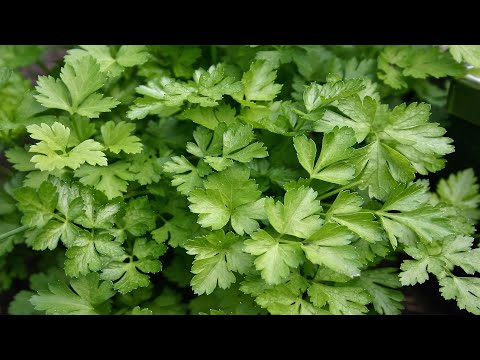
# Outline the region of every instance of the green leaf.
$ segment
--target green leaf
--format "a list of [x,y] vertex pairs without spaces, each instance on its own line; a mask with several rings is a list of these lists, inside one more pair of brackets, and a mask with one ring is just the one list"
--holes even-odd
[[238,290],[236,286],[233,285],[227,289],[216,289],[213,293],[208,295],[204,294],[191,300],[188,306],[190,310],[190,314],[194,315],[204,313],[209,313],[213,309],[220,309],[219,311],[226,315],[251,315],[264,314],[265,310],[261,309],[254,303],[254,299],[250,296],[245,294]]
[[375,269],[365,270],[361,272],[361,276],[355,280],[354,285],[366,290],[370,294],[371,300],[375,310],[378,314],[393,315],[399,315],[403,309],[403,305],[402,302],[404,298],[402,291],[398,290],[401,286],[398,276],[396,268],[379,268]]
[[141,308],[138,306],[136,306],[136,307],[132,309],[129,315],[153,315],[153,313],[150,309],[146,308]]
[[110,120],[101,127],[101,131],[104,145],[107,149],[116,154],[120,153],[122,151],[128,154],[134,154],[142,152],[143,145],[138,137],[131,135],[135,128],[134,124],[123,122],[116,123]]
[[449,268],[453,268],[455,266],[459,266],[468,274],[473,274],[476,272],[480,272],[480,248],[472,249],[474,238],[467,236],[457,236],[455,237],[448,237],[443,240],[443,248],[441,254],[445,257],[443,259]]
[[170,216],[166,217],[162,213],[161,218],[163,225],[151,232],[155,240],[160,243],[168,241],[168,244],[172,247],[184,246],[185,242],[190,239],[203,233],[201,227],[197,224],[195,215],[190,212],[186,212],[187,205],[187,201],[182,198],[174,197],[169,199],[163,210]]
[[223,64],[211,65],[207,70],[200,68],[195,71],[193,77],[193,81],[183,82],[164,76],[153,81],[149,81],[146,85],[141,85],[136,89],[137,93],[145,96],[144,98],[137,100],[135,105],[131,107],[127,116],[131,119],[140,119],[149,114],[158,114],[167,116],[179,111],[185,102],[193,104],[198,104],[203,107],[210,107],[217,106],[224,95],[230,95],[241,91],[242,87],[240,82],[236,81],[235,77],[230,75]]
[[[131,254],[119,257],[114,260],[109,262],[102,270],[101,279],[115,281],[113,288],[123,294],[127,293],[140,287],[145,287],[149,285],[150,281],[149,276],[145,273],[156,273],[162,270],[162,264],[157,258],[165,253],[167,247],[163,244],[159,244],[153,241],[148,241],[144,238],[140,238],[135,240]],[[128,263],[124,261],[128,259]]]
[[[203,158],[207,156],[216,156],[221,155],[222,151],[223,141],[223,134],[227,129],[227,125],[224,123],[219,123],[214,132],[212,132],[202,127],[198,127],[194,130],[193,134],[196,144],[187,141],[186,151],[199,158]],[[253,139],[253,132],[251,136]]]
[[449,45],[448,49],[455,60],[460,63],[465,62],[475,67],[480,67],[480,45]]
[[198,223],[203,227],[210,227],[214,230],[220,229],[230,221],[235,232],[241,235],[255,231],[259,226],[257,220],[265,219],[263,206],[264,198],[260,199],[261,192],[257,189],[257,185],[254,180],[249,179],[249,170],[242,167],[231,167],[224,171],[210,175],[204,182],[205,190],[200,189],[196,189],[190,192],[188,199],[191,204],[189,207],[192,212],[199,214]]
[[[44,189],[49,188],[48,194],[52,194],[48,201],[58,201],[55,206],[51,203],[51,211],[50,220],[45,223],[46,217],[40,224],[44,224],[34,236],[28,240],[28,244],[35,250],[44,250],[47,248],[51,250],[57,247],[58,241],[61,239],[66,246],[70,246],[75,238],[78,234],[78,228],[71,221],[81,215],[83,211],[83,204],[80,198],[78,187],[72,186],[61,182],[57,179],[53,177],[52,182],[55,186],[54,188],[43,184],[50,184],[50,182],[45,182],[40,186],[39,195],[43,193]],[[23,210],[26,217],[33,211],[36,211],[39,216],[42,212],[39,204],[31,203],[28,209]],[[55,208],[61,212],[65,218],[53,214]],[[25,195],[32,195],[28,189]]]
[[469,218],[474,221],[480,220],[480,212],[479,207],[480,201],[479,186],[473,170],[471,168],[449,175],[448,179],[440,179],[437,186],[438,200],[454,206],[461,210],[462,213]]
[[23,212],[22,223],[28,226],[34,226],[40,228],[46,225],[50,219],[52,219],[58,200],[58,194],[54,185],[47,181],[42,183],[38,191],[28,187],[21,188],[17,189],[14,193],[18,209]]
[[343,98],[347,98],[358,93],[365,88],[364,81],[361,79],[354,79],[343,81],[342,80],[336,81],[328,81],[325,85],[320,85],[314,82],[304,88],[303,99],[305,107],[308,113],[310,113],[320,108],[322,108],[335,101]]
[[153,301],[148,304],[148,307],[154,315],[186,315],[186,307],[184,303],[182,303],[182,296],[170,288],[166,288],[161,294],[160,296],[156,297]]
[[381,221],[394,248],[398,241],[408,243],[411,231],[423,240],[430,242],[457,233],[471,233],[473,230],[468,219],[466,218],[454,208],[443,203],[432,206],[427,203],[429,194],[427,192],[427,187],[423,184],[419,182],[408,185],[408,184],[399,185],[393,189],[382,208],[377,214],[381,216]]
[[360,315],[367,312],[369,310],[364,306],[372,301],[368,293],[363,289],[359,287],[343,286],[329,286],[317,283],[313,283],[308,289],[308,294],[310,297],[313,304],[320,308],[328,304],[329,312],[336,315]]
[[88,232],[81,232],[76,238],[71,246],[66,252],[65,271],[68,276],[77,277],[92,272],[98,271],[102,269],[102,257],[108,257],[112,258],[122,256],[124,251],[120,244],[112,240],[112,236],[104,233],[96,234]]
[[35,294],[33,291],[25,290],[20,290],[15,296],[13,300],[9,303],[8,313],[11,315],[32,315],[41,314],[41,312],[35,310],[33,306],[30,302],[30,298]]
[[[420,207],[415,210],[406,212],[390,213],[381,212],[382,220],[386,218],[403,225],[399,228],[406,227],[413,231],[419,238],[425,241],[430,242],[441,239],[447,236],[455,234],[459,231],[455,222],[461,220],[454,208],[440,204],[434,206],[427,205]],[[387,232],[390,239],[395,238],[401,238],[403,234],[389,225]],[[397,209],[391,209],[394,211]]]
[[207,106],[218,105],[217,101],[222,100],[224,95],[231,95],[238,92],[242,89],[240,82],[236,81],[235,77],[230,74],[224,64],[220,63],[216,65],[212,65],[205,71],[202,67],[194,71],[193,78],[197,87],[197,91],[200,96],[194,96],[189,99],[191,102],[198,103],[202,106]]
[[42,312],[34,309],[33,305],[30,301],[31,297],[36,294],[37,291],[44,290],[48,290],[48,284],[60,280],[65,280],[66,278],[63,271],[56,267],[52,267],[44,273],[36,273],[31,275],[29,280],[30,286],[30,290],[23,290],[17,293],[9,305],[8,313],[12,315],[35,315],[42,314]]
[[50,76],[39,76],[37,82],[37,90],[40,94],[35,96],[36,100],[42,105],[48,108],[53,108],[67,111],[73,113],[68,91],[63,82],[59,79],[55,79]]
[[[243,107],[239,116],[242,121],[251,125],[257,129],[265,129],[273,133],[280,134],[286,136],[291,136],[298,135],[299,131],[294,127],[296,127],[298,115],[293,111],[293,107],[291,101],[277,101],[265,105],[253,107]],[[253,106],[252,103],[248,106]]]
[[298,284],[293,282],[288,282],[285,284],[281,284],[266,290],[258,296],[257,295],[256,301],[259,305],[267,309],[270,313],[274,315],[278,314],[283,315],[321,315],[330,314],[329,312],[313,305],[309,302],[303,299],[303,295],[308,285],[303,282],[298,287]]
[[[202,50],[199,46],[185,45],[156,45],[147,47],[151,53],[155,55],[156,59],[160,62],[165,64],[173,69],[174,74],[178,77],[190,78],[194,71],[194,65],[202,54]],[[151,68],[144,66],[139,69],[145,73]],[[159,68],[155,67],[155,71]],[[144,76],[149,76],[146,73]]]
[[31,155],[27,151],[20,147],[13,147],[4,152],[8,160],[13,166],[17,170],[24,172],[31,171],[35,170],[35,164],[31,162]]
[[282,88],[282,85],[275,83],[277,71],[275,70],[274,64],[260,60],[259,60],[252,63],[249,70],[243,74],[242,81],[244,87],[243,92],[239,98],[241,99],[245,98],[247,102],[256,101],[269,101],[273,100]]
[[451,138],[443,137],[446,130],[434,123],[428,123],[428,118],[430,114],[430,106],[423,103],[412,103],[408,107],[404,104],[397,106],[391,111],[384,105],[367,96],[362,101],[358,95],[345,99],[339,100],[336,106],[342,114],[327,110],[324,117],[314,122],[314,130],[324,132],[331,132],[337,126],[347,126],[353,128],[358,143],[367,140],[368,145],[356,150],[356,156],[350,159],[350,163],[356,166],[357,179],[363,182],[361,188],[368,187],[370,197],[375,197],[383,200],[398,182],[408,182],[413,180],[415,172],[425,175],[429,172],[434,172],[444,168],[445,160],[441,157],[454,151]]
[[443,297],[448,300],[453,299],[457,301],[457,304],[460,309],[464,309],[476,315],[480,315],[480,278],[464,277],[445,277],[439,281],[441,288],[440,290]]
[[430,76],[437,78],[450,76],[459,77],[465,74],[465,69],[462,65],[457,63],[448,53],[444,53],[437,47],[428,47],[428,48],[409,46],[386,46],[379,55],[378,60],[378,77],[388,85],[395,89],[407,88],[407,78],[410,77],[424,79]]
[[[178,106],[168,106],[163,102],[159,102],[157,98],[159,95],[155,95],[151,97],[141,98],[137,98],[134,105],[132,105],[127,113],[127,117],[131,120],[136,120],[145,118],[148,115],[156,115],[164,117],[170,116],[180,111],[181,107],[177,105]],[[141,90],[143,94],[150,94],[146,90]],[[148,83],[149,87],[154,87],[153,83]]]
[[76,218],[75,222],[89,229],[110,229],[115,222],[117,214],[120,209],[120,204],[113,202],[109,203],[100,197],[101,193],[95,192],[88,188],[84,187],[80,189],[80,193],[83,203],[83,211],[82,215]]
[[273,198],[267,198],[265,201],[265,211],[272,226],[281,234],[287,234],[302,238],[306,238],[319,229],[323,222],[317,214],[321,209],[320,202],[316,200],[317,194],[313,189],[303,186],[289,190],[285,193],[283,205],[280,201],[275,202]]
[[441,157],[454,151],[454,147],[451,145],[452,139],[443,136],[446,130],[435,123],[429,123],[430,105],[423,103],[413,103],[409,105],[403,104],[395,107],[389,115],[387,123],[380,135],[381,139],[404,156],[408,160],[418,173],[425,175],[429,172],[434,172],[444,168],[445,161]]
[[146,62],[149,58],[149,54],[146,50],[146,46],[142,45],[124,45],[120,47],[117,53],[116,60],[120,65],[126,67],[130,67],[134,66],[141,65]]
[[136,237],[145,235],[149,231],[154,230],[156,223],[156,215],[151,206],[149,200],[147,196],[138,197],[129,201],[126,207],[126,211],[121,223],[123,224],[123,228],[131,234]]
[[55,79],[50,76],[43,76],[39,77],[36,88],[39,94],[34,96],[39,103],[48,108],[52,108],[64,110],[72,114],[77,114],[91,118],[98,118],[100,113],[105,112],[110,112],[112,108],[117,106],[119,102],[110,97],[103,97],[103,95],[97,92],[104,84],[106,80],[106,76],[100,71],[100,67],[96,61],[92,56],[88,55],[77,58],[70,59],[61,70],[60,79]]
[[77,279],[71,279],[70,284],[71,288],[65,283],[61,281],[54,282],[48,285],[48,290],[39,290],[37,295],[32,296],[31,301],[36,310],[43,311],[47,314],[68,315],[91,315],[108,313],[110,305],[108,301],[115,293],[111,288],[112,284],[108,281],[99,282],[99,277],[97,273],[92,273]]
[[5,45],[0,48],[0,66],[6,66],[13,69],[14,68],[30,65],[37,62],[42,54],[45,50],[45,46],[39,45]]
[[155,152],[151,152],[147,153],[143,152],[142,154],[137,154],[128,159],[130,165],[128,169],[130,172],[134,173],[134,180],[138,182],[141,185],[146,185],[156,183],[160,180],[163,169],[162,168],[161,159],[157,156]]
[[408,247],[404,249],[406,253],[416,260],[406,260],[402,263],[401,268],[400,278],[402,285],[413,285],[416,283],[422,283],[428,279],[428,272],[434,274],[441,279],[445,274],[445,270],[451,271],[456,266],[460,266],[467,274],[473,274],[480,271],[480,249],[472,249],[473,241],[472,237],[458,235],[460,236],[448,236],[439,241],[429,244],[425,244],[417,243],[415,247]]
[[117,52],[115,58],[112,54],[111,47],[106,45],[81,45],[81,49],[72,49],[68,51],[68,55],[65,60],[69,61],[80,58],[87,55],[91,55],[98,63],[101,71],[106,73],[110,76],[114,77],[120,75],[125,69],[125,67],[130,67],[143,64],[150,58],[145,45],[122,45]]
[[247,163],[251,161],[255,158],[263,158],[268,156],[268,153],[262,142],[252,142],[254,138],[254,133],[251,125],[244,125],[236,123],[228,126],[228,128],[223,131],[222,138],[223,145],[222,150],[221,157],[215,156],[205,156],[205,160],[214,170],[221,171],[233,164],[233,161],[237,161],[243,163]]
[[353,246],[349,245],[353,238],[353,235],[346,227],[331,223],[327,223],[309,237],[307,241],[302,243],[301,247],[305,254],[306,258],[315,264],[321,265],[352,278],[360,275],[360,263],[358,259],[358,255],[356,250]]
[[423,183],[419,181],[411,184],[403,184],[396,186],[391,192],[381,209],[385,211],[413,211],[427,204],[429,199],[428,187]]
[[360,189],[368,187],[370,197],[375,197],[379,199],[383,199],[388,195],[389,191],[393,188],[400,182],[407,182],[413,180],[415,171],[412,165],[398,152],[387,145],[383,144],[379,141],[376,141],[359,150],[357,159],[352,159],[357,168],[357,173],[361,173],[359,178],[363,183],[369,185],[359,185]]
[[183,113],[177,117],[183,119],[188,119],[211,130],[215,130],[219,123],[224,122],[227,124],[232,124],[235,120],[235,109],[226,104],[222,104],[214,108],[210,107],[203,107],[199,106],[188,108],[182,112]]
[[358,143],[364,141],[368,134],[371,132],[372,124],[382,124],[385,120],[388,109],[385,105],[379,105],[375,99],[367,96],[363,100],[358,96],[353,96],[348,98],[339,100],[335,106],[342,114],[339,114],[331,110],[327,110],[321,119],[315,121],[313,126],[315,131],[324,132],[331,132],[336,126],[341,127],[347,126],[354,130],[356,139]]
[[242,252],[242,239],[238,236],[231,232],[226,234],[221,230],[217,230],[203,237],[198,237],[185,243],[185,247],[189,255],[195,255],[195,259],[192,267],[192,271],[195,275],[191,282],[192,287],[195,293],[200,295],[204,293],[209,294],[213,292],[217,286],[223,289],[227,288],[236,281],[233,271],[243,274],[246,273],[251,266],[253,260],[251,256]]
[[195,188],[203,188],[203,183],[202,178],[210,173],[211,169],[205,164],[200,161],[196,167],[187,159],[183,156],[173,156],[170,161],[168,161],[164,164],[163,169],[165,172],[174,174],[173,176],[172,185],[177,187],[177,189],[181,194],[186,195],[190,194]]
[[[64,235],[68,232],[68,222],[62,223],[54,220],[50,220],[43,228],[39,234],[31,241],[32,248],[35,250],[43,250],[47,249],[52,250],[56,248],[58,244],[58,242],[63,235],[64,238],[68,235]],[[67,240],[66,243],[70,243]]]
[[363,200],[358,194],[347,191],[342,191],[337,196],[334,202],[326,214],[326,220],[330,222],[335,222],[346,227],[352,232],[365,240],[372,243],[379,242],[385,240],[385,235],[383,230],[381,224],[376,221],[375,217],[372,213],[362,211]]
[[83,165],[74,172],[75,177],[80,178],[79,180],[82,184],[89,185],[102,192],[110,199],[121,196],[127,191],[128,182],[134,180],[135,176],[133,173],[129,171],[129,164],[122,161],[117,162],[106,167],[96,167],[88,165]]
[[255,266],[257,270],[261,271],[261,275],[267,284],[279,284],[290,275],[290,268],[296,268],[305,261],[300,247],[300,243],[280,243],[278,239],[273,237],[263,230],[259,230],[251,235],[251,239],[245,241],[244,251],[250,254],[257,256],[255,260]]
[[107,166],[107,160],[103,151],[103,146],[99,143],[91,139],[86,140],[78,144],[71,144],[70,129],[59,123],[55,122],[51,127],[44,123],[37,125],[29,125],[27,129],[33,139],[40,140],[39,142],[31,146],[29,152],[38,153],[31,158],[31,162],[35,164],[35,167],[43,171],[51,171],[68,167],[72,169],[76,169],[86,162],[91,165],[96,165]]
[[332,132],[325,135],[322,141],[322,150],[315,165],[316,147],[314,140],[308,140],[304,135],[295,137],[293,141],[299,161],[303,168],[309,173],[309,177],[337,184],[345,184],[354,177],[355,171],[354,167],[342,161],[352,157],[354,151],[352,147],[356,142],[353,130],[349,128],[345,127],[343,128],[335,128]]

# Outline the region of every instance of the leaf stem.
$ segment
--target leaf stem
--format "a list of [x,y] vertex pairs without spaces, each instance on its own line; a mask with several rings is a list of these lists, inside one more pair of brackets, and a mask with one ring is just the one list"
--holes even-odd
[[53,217],[58,220],[63,222],[67,222],[67,219],[55,213],[53,213]]
[[123,199],[128,199],[135,196],[147,195],[151,193],[147,190],[142,190],[140,191],[134,191],[124,196]]
[[160,220],[161,220],[165,223],[168,223],[168,219],[167,221],[163,216],[159,214],[158,216]]
[[78,229],[83,229],[82,227],[74,223],[70,220],[61,216],[56,213],[54,213],[52,214],[55,219],[65,223],[69,222],[70,224]]
[[331,196],[336,194],[344,190],[352,188],[362,183],[363,182],[359,180],[359,181],[354,182],[341,187],[333,190],[322,195],[317,198],[318,200],[322,200],[330,197]]
[[22,226],[5,233],[1,235],[0,236],[0,240],[2,240],[18,233],[20,233],[30,228],[30,226],[24,225]]
[[277,239],[280,243],[293,244],[301,244],[302,242],[297,241],[289,240],[278,238]]

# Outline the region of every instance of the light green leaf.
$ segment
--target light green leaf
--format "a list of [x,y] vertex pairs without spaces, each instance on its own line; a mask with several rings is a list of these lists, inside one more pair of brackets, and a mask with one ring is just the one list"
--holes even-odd
[[90,139],[84,141],[79,144],[71,144],[70,129],[59,123],[55,122],[51,127],[44,123],[37,125],[29,125],[27,129],[33,139],[40,140],[39,142],[31,146],[29,152],[39,153],[31,158],[31,162],[35,164],[35,167],[43,171],[52,171],[56,169],[62,169],[65,167],[76,169],[86,162],[91,165],[96,165],[107,166],[107,160],[103,151],[103,146],[99,143]]
[[327,213],[326,220],[330,222],[335,222],[348,228],[352,232],[365,240],[372,243],[379,242],[385,240],[385,235],[380,224],[376,221],[375,217],[372,213],[363,211],[362,210],[363,199],[358,194],[347,191],[342,191],[337,196],[337,197]]
[[448,49],[453,57],[457,62],[465,62],[475,67],[480,67],[480,45],[449,45]]
[[241,99],[245,98],[247,102],[254,101],[272,101],[280,91],[283,86],[275,83],[276,75],[277,73],[275,69],[274,64],[260,60],[259,60],[252,63],[249,70],[243,74],[242,81],[244,88],[243,93],[240,98]]
[[463,65],[459,64],[447,53],[443,53],[439,47],[432,46],[427,48],[423,47],[409,46],[386,46],[379,55],[378,60],[378,77],[388,85],[395,89],[407,88],[406,78],[410,77],[424,79],[430,76],[437,78],[450,76],[459,77],[465,73],[465,69]]
[[188,199],[191,203],[189,207],[192,212],[199,214],[198,223],[203,227],[210,227],[214,230],[220,229],[228,223],[232,218],[232,227],[238,234],[242,235],[247,231],[251,232],[259,228],[258,221],[266,217],[262,209],[264,205],[262,201],[258,202],[261,194],[254,180],[249,179],[249,170],[242,167],[231,167],[224,171],[210,175],[204,182],[205,190],[200,189],[196,189],[190,192]]
[[323,85],[320,85],[314,82],[305,88],[303,95],[303,99],[305,107],[308,113],[324,107],[337,100],[349,97],[360,92],[365,89],[364,80],[360,79],[338,80],[338,81],[327,79],[327,83]]
[[104,145],[107,149],[116,154],[120,153],[122,151],[128,154],[134,154],[142,152],[143,146],[138,137],[130,135],[135,129],[135,125],[131,123],[122,122],[117,123],[110,121],[101,126],[101,131]]
[[408,106],[401,104],[390,111],[388,107],[367,96],[362,100],[356,95],[348,98],[339,100],[335,106],[340,113],[328,110],[322,118],[315,121],[313,126],[315,131],[330,132],[337,126],[347,126],[353,129],[358,142],[365,141],[369,144],[357,150],[355,156],[350,159],[349,163],[356,166],[357,180],[362,180],[361,189],[368,187],[370,196],[383,200],[392,189],[400,182],[406,183],[413,180],[416,172],[424,175],[442,169],[445,164],[444,155],[453,152],[452,139],[443,136],[446,130],[435,123],[429,123],[430,105],[423,103],[413,103]]
[[415,247],[406,247],[405,252],[416,260],[406,260],[402,263],[401,268],[400,279],[403,285],[413,285],[416,283],[423,283],[428,277],[427,271],[440,278],[444,277],[447,270],[452,271],[455,266],[460,266],[467,274],[473,274],[480,271],[480,248],[472,249],[473,242],[473,238],[466,236],[448,236],[439,241],[429,244],[425,244],[417,243]]
[[257,256],[255,260],[255,266],[261,273],[262,278],[269,284],[279,284],[290,275],[290,268],[296,268],[305,261],[300,247],[300,243],[280,243],[278,239],[273,237],[263,230],[259,230],[251,235],[251,239],[245,241],[244,251],[250,254]]
[[439,281],[441,287],[440,290],[443,297],[448,300],[453,299],[457,301],[457,304],[460,309],[464,309],[476,315],[480,315],[480,278],[466,277],[445,277]]
[[103,97],[103,95],[97,92],[104,84],[106,80],[106,76],[100,71],[100,67],[96,61],[92,56],[88,55],[87,56],[75,57],[67,61],[61,71],[60,79],[55,79],[50,76],[47,77],[43,76],[39,78],[36,88],[39,94],[34,96],[38,102],[46,107],[59,109],[67,111],[71,114],[77,114],[91,118],[98,118],[100,113],[104,112],[108,112],[120,103],[111,97]]
[[267,198],[265,202],[265,211],[272,226],[281,234],[286,234],[296,236],[302,238],[306,238],[319,229],[323,222],[317,214],[321,209],[320,202],[316,200],[317,194],[314,190],[308,187],[301,186],[293,189],[286,192],[283,205],[280,201],[275,202],[273,198]]
[[315,264],[321,265],[352,278],[360,275],[360,263],[358,259],[358,255],[356,249],[351,245],[349,245],[353,238],[353,235],[346,227],[331,223],[327,223],[321,227],[318,231],[311,235],[307,241],[302,243],[301,247],[305,254],[306,258]]
[[479,207],[480,201],[479,186],[475,174],[472,168],[449,175],[448,179],[440,179],[437,186],[438,199],[443,202],[450,204],[460,209],[463,214],[471,219],[471,220],[476,221],[480,219],[480,211]]
[[325,135],[322,141],[322,148],[318,160],[315,165],[316,150],[316,146],[313,140],[309,140],[303,135],[294,138],[294,145],[300,163],[309,174],[311,178],[313,178],[337,184],[345,184],[354,177],[355,171],[354,167],[342,161],[352,157],[354,151],[352,147],[356,142],[353,130],[345,127],[343,128],[335,128],[332,132]]

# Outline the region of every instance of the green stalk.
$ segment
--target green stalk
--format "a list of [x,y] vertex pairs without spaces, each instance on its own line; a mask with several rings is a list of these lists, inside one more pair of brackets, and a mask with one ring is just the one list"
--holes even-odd
[[363,182],[359,180],[359,181],[354,182],[326,193],[318,197],[318,200],[322,200],[330,197],[331,196],[336,194],[344,190],[352,188],[362,183]]
[[1,235],[0,236],[0,240],[2,240],[18,233],[20,233],[30,228],[30,226],[28,226],[24,225],[24,226],[19,227],[3,234]]

